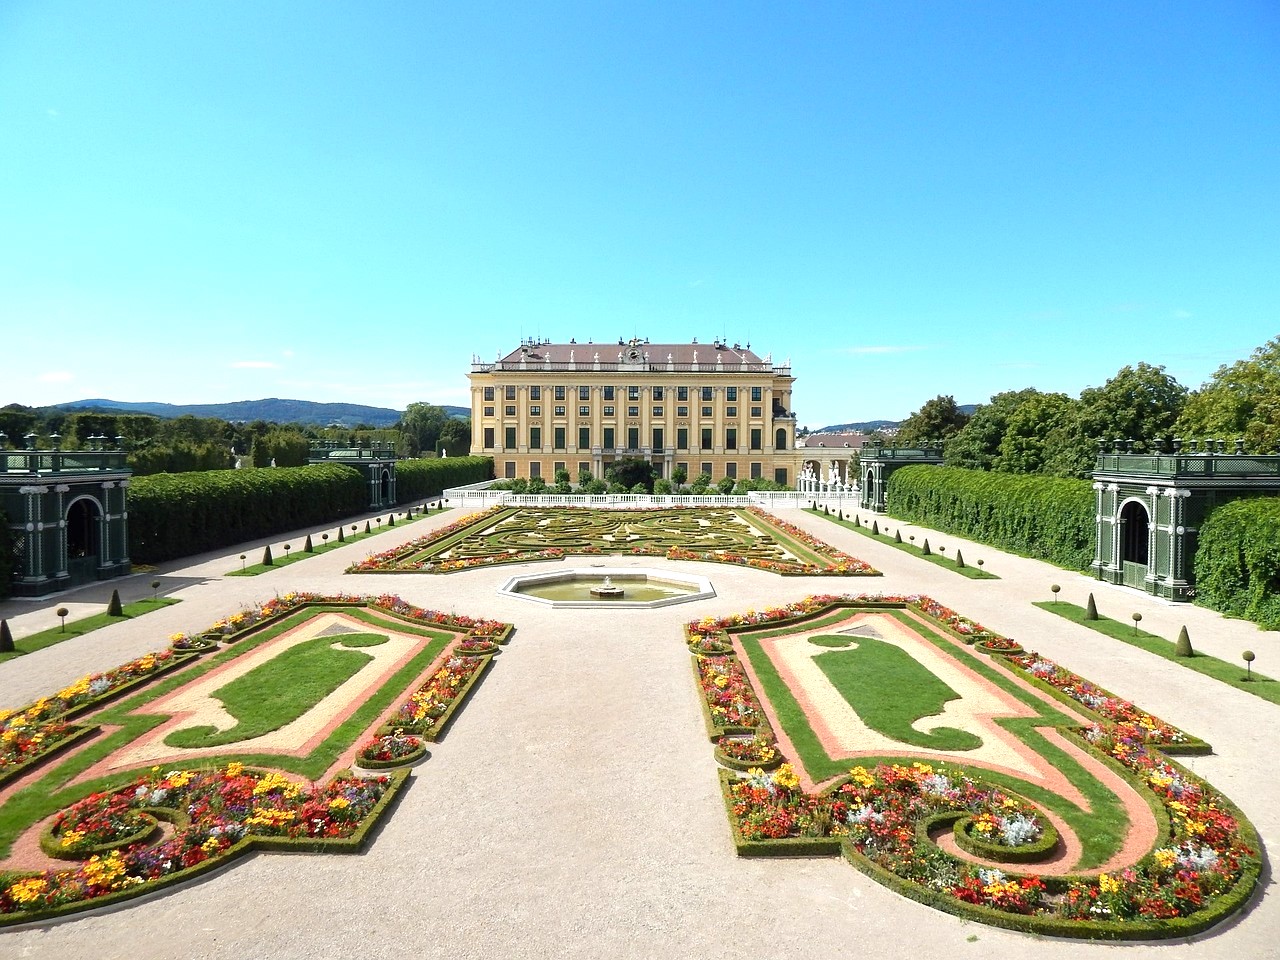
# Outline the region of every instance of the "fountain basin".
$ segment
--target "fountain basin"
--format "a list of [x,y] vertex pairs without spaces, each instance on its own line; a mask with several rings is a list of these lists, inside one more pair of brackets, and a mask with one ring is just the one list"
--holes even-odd
[[499,590],[500,594],[559,608],[601,608],[650,609],[712,597],[716,595],[710,580],[704,577],[643,568],[590,568],[523,574],[510,578]]

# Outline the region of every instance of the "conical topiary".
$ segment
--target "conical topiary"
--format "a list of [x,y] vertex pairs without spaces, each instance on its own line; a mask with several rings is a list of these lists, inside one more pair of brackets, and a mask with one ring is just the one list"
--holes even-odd
[[922,550],[922,554],[926,556],[931,555],[931,551],[927,537],[923,542]]
[[904,541],[902,541],[900,529],[895,532],[895,543],[901,544]]
[[857,515],[855,515],[854,520],[854,527],[861,527],[860,517]]
[[957,548],[955,560],[955,563],[958,568],[962,568],[966,566],[965,565],[963,558],[962,552]]
[[394,512],[388,516],[388,526],[395,526],[395,521]]
[[1086,605],[1085,620],[1094,621],[1098,620],[1098,613],[1093,594],[1090,592]]
[[871,531],[873,535],[878,535],[879,533],[878,525],[878,521],[873,521],[872,527]]
[[364,527],[364,533],[369,534],[371,531],[370,522],[367,520]]
[[267,566],[274,565],[274,562],[270,545],[267,545],[264,550],[262,561],[262,565]]
[[307,553],[314,553],[314,549],[312,539],[310,534],[308,534],[305,540],[303,550]]
[[15,652],[15,646],[11,631],[7,620],[0,618],[0,653],[10,653]]
[[106,611],[108,616],[117,617],[121,617],[124,615],[118,589],[113,591]]
[[337,534],[337,542],[345,542],[344,530],[342,526],[339,526]]
[[1191,658],[1195,655],[1191,644],[1186,626],[1184,624],[1181,628],[1175,644],[1175,656]]

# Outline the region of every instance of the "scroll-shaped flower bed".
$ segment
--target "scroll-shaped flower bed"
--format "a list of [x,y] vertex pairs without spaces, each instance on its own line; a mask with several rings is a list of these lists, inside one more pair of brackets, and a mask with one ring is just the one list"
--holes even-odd
[[[956,765],[907,759],[858,765],[820,791],[807,791],[789,762],[770,772],[726,762],[724,746],[735,739],[741,750],[772,746],[764,719],[749,748],[745,737],[719,739],[716,759],[734,769],[720,771],[726,805],[739,854],[752,856],[842,854],[861,870],[900,893],[950,913],[999,926],[1048,935],[1096,939],[1156,939],[1181,937],[1209,928],[1248,903],[1261,871],[1261,845],[1254,828],[1228,799],[1165,754],[1208,749],[1202,742],[1034,653],[999,658],[1033,684],[1082,706],[1098,720],[1082,727],[1061,727],[1061,735],[1081,748],[1118,763],[1129,783],[1148,794],[1158,811],[1155,845],[1117,867],[1087,873],[1037,872],[1035,865],[1062,848],[1054,824],[1018,795]],[[687,624],[686,639],[728,645],[767,624],[769,637],[782,636],[789,622],[812,631],[814,623],[840,622],[833,611],[865,605],[869,609],[895,605],[927,616],[957,640],[968,642],[975,634],[991,638],[998,650],[1002,638],[925,597],[844,597],[822,596],[781,607]],[[718,701],[751,705],[753,716],[764,713],[749,676],[733,655],[693,658],[712,722]]]
[[[351,850],[360,847],[372,822],[391,802],[407,771],[353,778],[346,766],[354,758],[368,769],[405,765],[426,754],[423,739],[435,739],[511,632],[510,624],[420,608],[390,594],[373,598],[290,593],[222,619],[196,637],[213,635],[230,645],[212,657],[166,652],[151,654],[104,674],[91,676],[2,719],[4,755],[0,778],[21,779],[0,805],[0,925],[40,919],[149,892],[251,849]],[[226,730],[203,726],[183,712],[203,699],[215,698],[236,722]],[[374,733],[401,700],[411,719],[423,708],[422,736]],[[37,838],[43,855],[80,864],[50,871],[24,837]],[[217,753],[186,744],[193,730],[216,745]],[[155,714],[187,721],[175,729],[157,728]],[[290,734],[281,733],[314,709],[313,720]],[[274,769],[249,769],[237,760],[251,758]],[[359,681],[337,693],[331,677]],[[169,637],[179,650],[188,634]],[[314,680],[330,676],[328,689]],[[246,681],[257,695],[244,695]],[[88,737],[101,728],[108,736]]]
[[222,860],[255,849],[359,849],[374,818],[385,807],[403,781],[403,775],[372,778],[337,778],[322,787],[303,785],[274,772],[253,770],[236,763],[213,770],[176,770],[146,774],[119,790],[92,794],[61,814],[54,827],[64,847],[68,832],[82,834],[97,825],[99,846],[110,846],[112,824],[128,826],[144,816],[172,823],[172,835],[157,844],[141,842],[89,856],[77,867],[7,877],[0,885],[0,915],[28,920],[50,918],[80,907],[117,901],[146,885],[153,889],[197,875]]

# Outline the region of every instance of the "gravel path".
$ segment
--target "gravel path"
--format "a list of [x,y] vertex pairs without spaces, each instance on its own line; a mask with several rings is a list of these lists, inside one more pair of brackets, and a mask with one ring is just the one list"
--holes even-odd
[[[780,603],[818,592],[922,592],[1043,653],[1214,744],[1216,754],[1187,762],[1242,807],[1274,850],[1280,840],[1280,782],[1269,764],[1280,708],[1031,607],[1057,581],[1064,601],[1081,603],[1092,590],[1104,615],[1143,612],[1143,627],[1171,638],[1185,622],[1197,649],[1236,661],[1245,646],[1256,650],[1263,673],[1280,671],[1280,636],[1197,608],[1170,604],[928,531],[931,544],[960,545],[971,563],[981,556],[1000,581],[972,581],[812,516],[787,512],[786,518],[883,570],[886,577],[802,579],[713,564],[680,564],[713,580],[716,598],[653,611],[564,611],[496,595],[513,567],[439,576],[342,576],[347,563],[459,518],[451,511],[256,578],[221,578],[245,547],[161,568],[162,591],[183,603],[0,665],[0,706],[19,706],[82,675],[164,646],[171,631],[197,629],[241,605],[293,589],[397,594],[419,605],[514,621],[518,631],[428,762],[415,769],[412,784],[364,856],[255,855],[206,880],[133,905],[48,926],[0,932],[0,957],[79,958],[400,958],[407,954],[444,958],[802,958],[854,955],[894,958],[1198,958],[1280,958],[1280,899],[1269,886],[1245,916],[1194,942],[1121,946],[1042,940],[952,918],[893,894],[838,859],[755,861],[735,857],[680,626],[687,619]],[[115,585],[126,601],[151,594],[147,574],[42,603],[12,601],[0,606],[20,637],[52,622],[54,606],[103,604]],[[630,558],[603,558],[611,566],[627,566]]]

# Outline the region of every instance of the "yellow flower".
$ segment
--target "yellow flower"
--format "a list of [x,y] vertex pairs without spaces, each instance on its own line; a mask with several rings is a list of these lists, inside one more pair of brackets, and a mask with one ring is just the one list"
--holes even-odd
[[346,797],[338,796],[330,800],[328,805],[330,809],[338,810],[340,809],[344,809],[350,806],[350,802]]
[[1157,866],[1162,869],[1167,870],[1172,868],[1176,861],[1176,851],[1169,848],[1160,848],[1155,851],[1153,857]]
[[855,766],[850,772],[852,780],[859,786],[865,789],[869,789],[875,786],[876,782],[873,776],[862,766]]
[[105,858],[94,855],[84,866],[83,871],[84,877],[89,884],[100,887],[115,888],[124,885],[126,866],[119,850],[110,852]]
[[47,889],[47,881],[42,877],[36,876],[17,881],[9,887],[9,894],[15,903],[24,906],[39,900]]
[[227,764],[226,775],[231,778],[242,776],[244,769],[244,764],[238,761]]
[[1104,873],[1099,876],[1099,888],[1101,893],[1106,894],[1110,894],[1118,892],[1121,885],[1119,880]]
[[783,763],[773,775],[772,779],[776,785],[785,789],[794,789],[798,787],[800,781],[793,768],[789,763]]
[[64,848],[71,848],[77,845],[84,837],[84,831],[68,830],[61,834],[61,846]]

